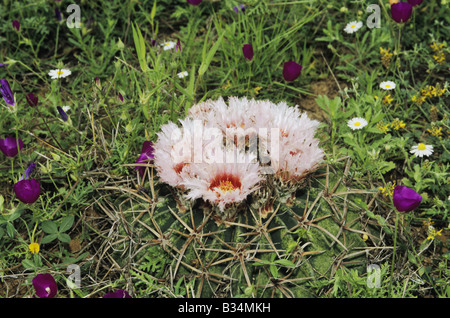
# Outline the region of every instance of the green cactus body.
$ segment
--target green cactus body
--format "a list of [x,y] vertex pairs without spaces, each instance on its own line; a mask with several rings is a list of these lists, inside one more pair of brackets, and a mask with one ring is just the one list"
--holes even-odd
[[[197,297],[313,297],[313,293],[308,287],[308,282],[324,278],[331,278],[336,270],[342,266],[352,266],[362,272],[365,268],[365,256],[362,248],[366,246],[361,237],[361,226],[359,220],[359,211],[344,207],[345,200],[340,196],[326,195],[324,189],[318,188],[323,180],[317,180],[316,187],[304,188],[298,191],[291,207],[275,199],[273,212],[261,214],[256,210],[251,209],[251,204],[241,206],[234,217],[230,221],[216,216],[217,212],[204,202],[199,200],[186,209],[178,210],[177,203],[169,193],[153,212],[144,214],[135,225],[134,230],[138,232],[141,242],[147,242],[150,249],[159,248],[162,254],[164,269],[156,272],[159,280],[167,282],[183,280],[190,283]],[[145,257],[147,248],[141,248],[134,258],[138,261]],[[334,192],[345,191],[346,187],[340,186]]]

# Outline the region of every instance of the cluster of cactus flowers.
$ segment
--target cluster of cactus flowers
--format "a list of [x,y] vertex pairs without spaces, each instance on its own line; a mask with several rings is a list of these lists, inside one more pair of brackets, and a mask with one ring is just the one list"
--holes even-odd
[[250,208],[260,213],[262,217],[267,217],[274,209],[274,200],[288,205],[292,204],[297,190],[304,186],[306,178],[319,167],[324,155],[315,134],[320,122],[311,119],[296,106],[289,106],[284,101],[277,104],[269,101],[234,97],[230,97],[227,102],[222,98],[215,100],[208,100],[195,105],[190,109],[186,118],[179,120],[180,126],[172,122],[162,126],[154,147],[154,163],[161,181],[169,185],[173,190],[180,211],[185,211],[199,200],[203,208],[213,212],[213,217],[217,224],[233,222],[240,211]]
[[[185,281],[198,297],[227,297],[243,294],[254,297],[310,297],[315,293],[302,283],[310,284],[323,277],[332,277],[338,268],[348,265],[363,271],[365,249],[362,234],[372,237],[367,221],[350,203],[350,198],[360,194],[348,188],[339,172],[325,161],[325,154],[317,138],[320,122],[310,118],[297,107],[285,103],[234,97],[201,102],[191,107],[182,119],[162,125],[155,142],[145,141],[135,168],[143,178],[139,180],[142,188],[146,189],[145,175],[149,177],[150,191],[137,192],[137,203],[129,205],[130,213],[125,214],[134,230],[132,234],[139,244],[130,245],[131,260],[136,263],[156,262],[157,267],[150,269],[143,265],[146,272],[171,286],[177,282]],[[132,190],[119,194],[128,198]],[[124,229],[123,235],[132,235]]]

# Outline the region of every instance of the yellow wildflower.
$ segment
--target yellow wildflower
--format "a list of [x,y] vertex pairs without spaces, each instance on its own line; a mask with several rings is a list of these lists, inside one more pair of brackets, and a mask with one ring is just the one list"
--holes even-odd
[[438,52],[436,51],[441,51],[444,46],[443,42],[442,44],[438,44],[435,42],[434,42],[429,46],[431,47],[433,51]]
[[395,182],[388,182],[386,186],[387,187],[380,187],[378,188],[382,193],[384,196],[388,196],[392,197],[393,195],[394,190],[395,186]]
[[381,121],[377,123],[377,129],[386,134],[389,130],[389,124],[383,125],[385,124]]
[[427,86],[421,90],[421,95],[427,97],[432,98],[433,96],[433,92],[435,92],[435,88],[432,86],[429,85]]
[[221,87],[222,89],[227,90],[231,85],[230,81],[228,79],[227,83],[222,85]]
[[258,95],[260,90],[264,87],[257,86],[259,87],[255,87],[254,90],[255,94]]
[[28,246],[28,247],[31,253],[34,254],[38,253],[40,249],[39,244],[35,242],[34,242],[32,243]]
[[428,132],[431,133],[432,136],[441,136],[442,134],[442,127],[437,128],[436,126],[432,126],[432,128],[431,129],[427,129]]
[[441,96],[445,93],[446,89],[444,88],[440,89],[442,88],[439,88],[439,85],[437,85],[436,90],[436,96],[440,97]]
[[429,217],[427,221],[423,221],[423,223],[427,228],[427,233],[428,235],[427,240],[431,240],[435,239],[436,236],[438,236],[442,235],[442,229],[438,231],[437,232],[435,228],[432,224],[434,223]]
[[390,105],[392,103],[393,99],[390,94],[388,95],[386,95],[383,99],[383,103],[386,105]]
[[433,56],[433,57],[437,63],[442,64],[446,63],[445,62],[445,54],[443,50],[444,44],[438,44],[435,42],[433,42],[430,46],[435,53]]
[[431,225],[430,226],[429,224],[427,233],[428,235],[427,240],[433,240],[438,236],[442,235],[442,229],[438,231]]
[[381,60],[382,64],[385,68],[389,68],[393,54],[389,52],[389,48],[387,49],[383,49],[385,48],[380,47]]
[[397,118],[395,118],[391,124],[391,127],[395,130],[399,130],[405,128],[406,124],[401,120],[400,120]]
[[412,97],[411,101],[415,103],[415,104],[420,106],[421,105],[422,105],[424,101],[425,103],[426,97],[424,96],[419,95],[419,96],[416,95]]

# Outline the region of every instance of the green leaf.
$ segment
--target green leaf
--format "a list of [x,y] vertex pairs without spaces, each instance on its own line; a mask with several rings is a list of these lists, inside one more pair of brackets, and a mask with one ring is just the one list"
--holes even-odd
[[156,14],[156,10],[157,6],[156,8],[157,1],[154,1],[152,9],[150,15],[152,22],[154,19]]
[[383,175],[384,174],[391,170],[396,168],[396,166],[394,162],[389,161],[382,161],[379,163],[380,167],[380,171]]
[[408,252],[408,259],[411,263],[416,264],[417,264],[417,261],[414,255],[410,252]]
[[146,63],[146,51],[145,42],[143,38],[142,34],[140,30],[136,25],[136,29],[133,24],[131,24],[132,28],[133,37],[140,66],[143,72],[147,72],[148,71],[148,67]]
[[274,278],[278,278],[279,274],[278,276],[278,268],[274,265],[270,265],[269,268],[271,273]]
[[[212,60],[222,41],[225,33],[223,31],[222,33],[214,44],[209,50],[208,53],[203,55],[204,57],[200,66],[199,71],[199,76],[201,77],[207,70]],[[205,41],[205,45],[203,49],[203,53],[207,52],[206,51],[206,39]]]
[[283,266],[290,267],[294,267],[295,265],[292,261],[285,259],[279,259],[281,260],[277,260],[273,263],[279,264]]
[[58,228],[55,222],[48,220],[49,221],[44,221],[41,225],[42,230],[46,233],[49,234],[53,234],[58,233]]
[[12,223],[7,223],[6,228],[7,233],[9,237],[13,238],[14,237],[14,233],[15,229]]
[[248,297],[251,297],[253,295],[254,291],[254,287],[252,284],[251,286],[247,286],[244,290],[244,295]]
[[46,236],[41,240],[41,244],[46,244],[51,242],[57,238],[58,234],[50,234]]
[[23,261],[22,259],[22,264],[25,269],[34,269],[36,267],[34,263],[30,260],[28,259],[24,259]]
[[69,235],[65,233],[58,233],[57,236],[60,241],[64,243],[70,243],[71,241],[71,239]]
[[67,216],[62,218],[60,227],[59,228],[59,232],[64,232],[70,229],[72,226],[74,222],[74,216]]

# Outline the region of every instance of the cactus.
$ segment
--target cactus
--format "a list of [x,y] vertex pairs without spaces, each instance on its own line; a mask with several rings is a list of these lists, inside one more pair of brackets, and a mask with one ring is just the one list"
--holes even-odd
[[[127,207],[122,203],[126,224],[120,232],[130,243],[129,257],[123,257],[123,253],[117,253],[114,260],[123,267],[128,263],[140,263],[156,248],[164,268],[153,274],[157,280],[171,286],[180,279],[191,284],[193,297],[309,297],[314,296],[307,283],[323,278],[332,278],[336,270],[342,266],[356,267],[362,274],[366,267],[365,244],[361,236],[365,233],[371,235],[360,216],[360,209],[350,205],[351,200],[360,196],[358,192],[348,194],[348,188],[341,184],[342,176],[336,173],[333,178],[325,173],[325,177],[319,178],[312,176],[308,177],[307,186],[297,191],[291,207],[275,199],[273,211],[264,216],[257,210],[241,208],[233,221],[216,222],[214,212],[208,204],[199,200],[184,210],[178,210],[177,203],[169,186],[158,181],[156,177],[145,182],[154,190],[154,196],[139,192],[126,191],[118,198],[117,202],[135,201]],[[116,196],[117,192],[110,194]]]
[[[302,131],[303,148],[289,148],[287,153],[302,159],[302,163],[294,166],[282,161],[283,150],[278,158],[272,158],[273,173],[254,181],[244,194],[245,200],[224,200],[231,190],[239,191],[244,187],[244,178],[250,179],[254,167],[246,166],[246,175],[233,174],[221,166],[216,167],[221,172],[205,171],[205,165],[196,170],[185,161],[171,164],[168,172],[160,167],[168,165],[167,152],[172,147],[156,142],[155,147],[155,165],[151,165],[141,182],[141,186],[151,190],[146,192],[126,191],[136,195],[136,201],[129,205],[129,213],[124,213],[128,231],[122,234],[132,237],[134,249],[130,255],[133,263],[138,263],[145,258],[146,250],[157,248],[163,256],[165,270],[158,270],[156,279],[171,286],[181,280],[188,284],[191,297],[305,297],[312,296],[312,290],[307,288],[309,282],[323,278],[331,278],[339,267],[350,265],[362,271],[365,267],[365,244],[361,234],[371,234],[361,221],[359,208],[350,205],[351,199],[359,195],[359,191],[349,191],[342,182],[343,174],[334,166],[334,174],[329,173],[330,166],[321,162],[322,153],[311,131]],[[200,178],[209,178],[208,191],[220,191],[218,196],[189,195],[189,186],[196,184],[205,185],[206,179],[198,180]],[[196,116],[201,117],[201,109],[211,109],[211,104],[201,104],[196,109]],[[311,121],[307,121],[302,124],[308,126],[313,132],[317,125]],[[296,135],[297,141],[299,136],[297,130],[286,130],[285,135]],[[174,130],[173,124],[159,138],[169,140],[166,132]],[[184,127],[192,127],[192,122],[182,121]],[[210,175],[215,173],[221,177],[220,185],[215,177]],[[141,211],[136,218],[136,207]],[[290,169],[277,169],[290,165]],[[191,192],[200,193],[196,188]]]

